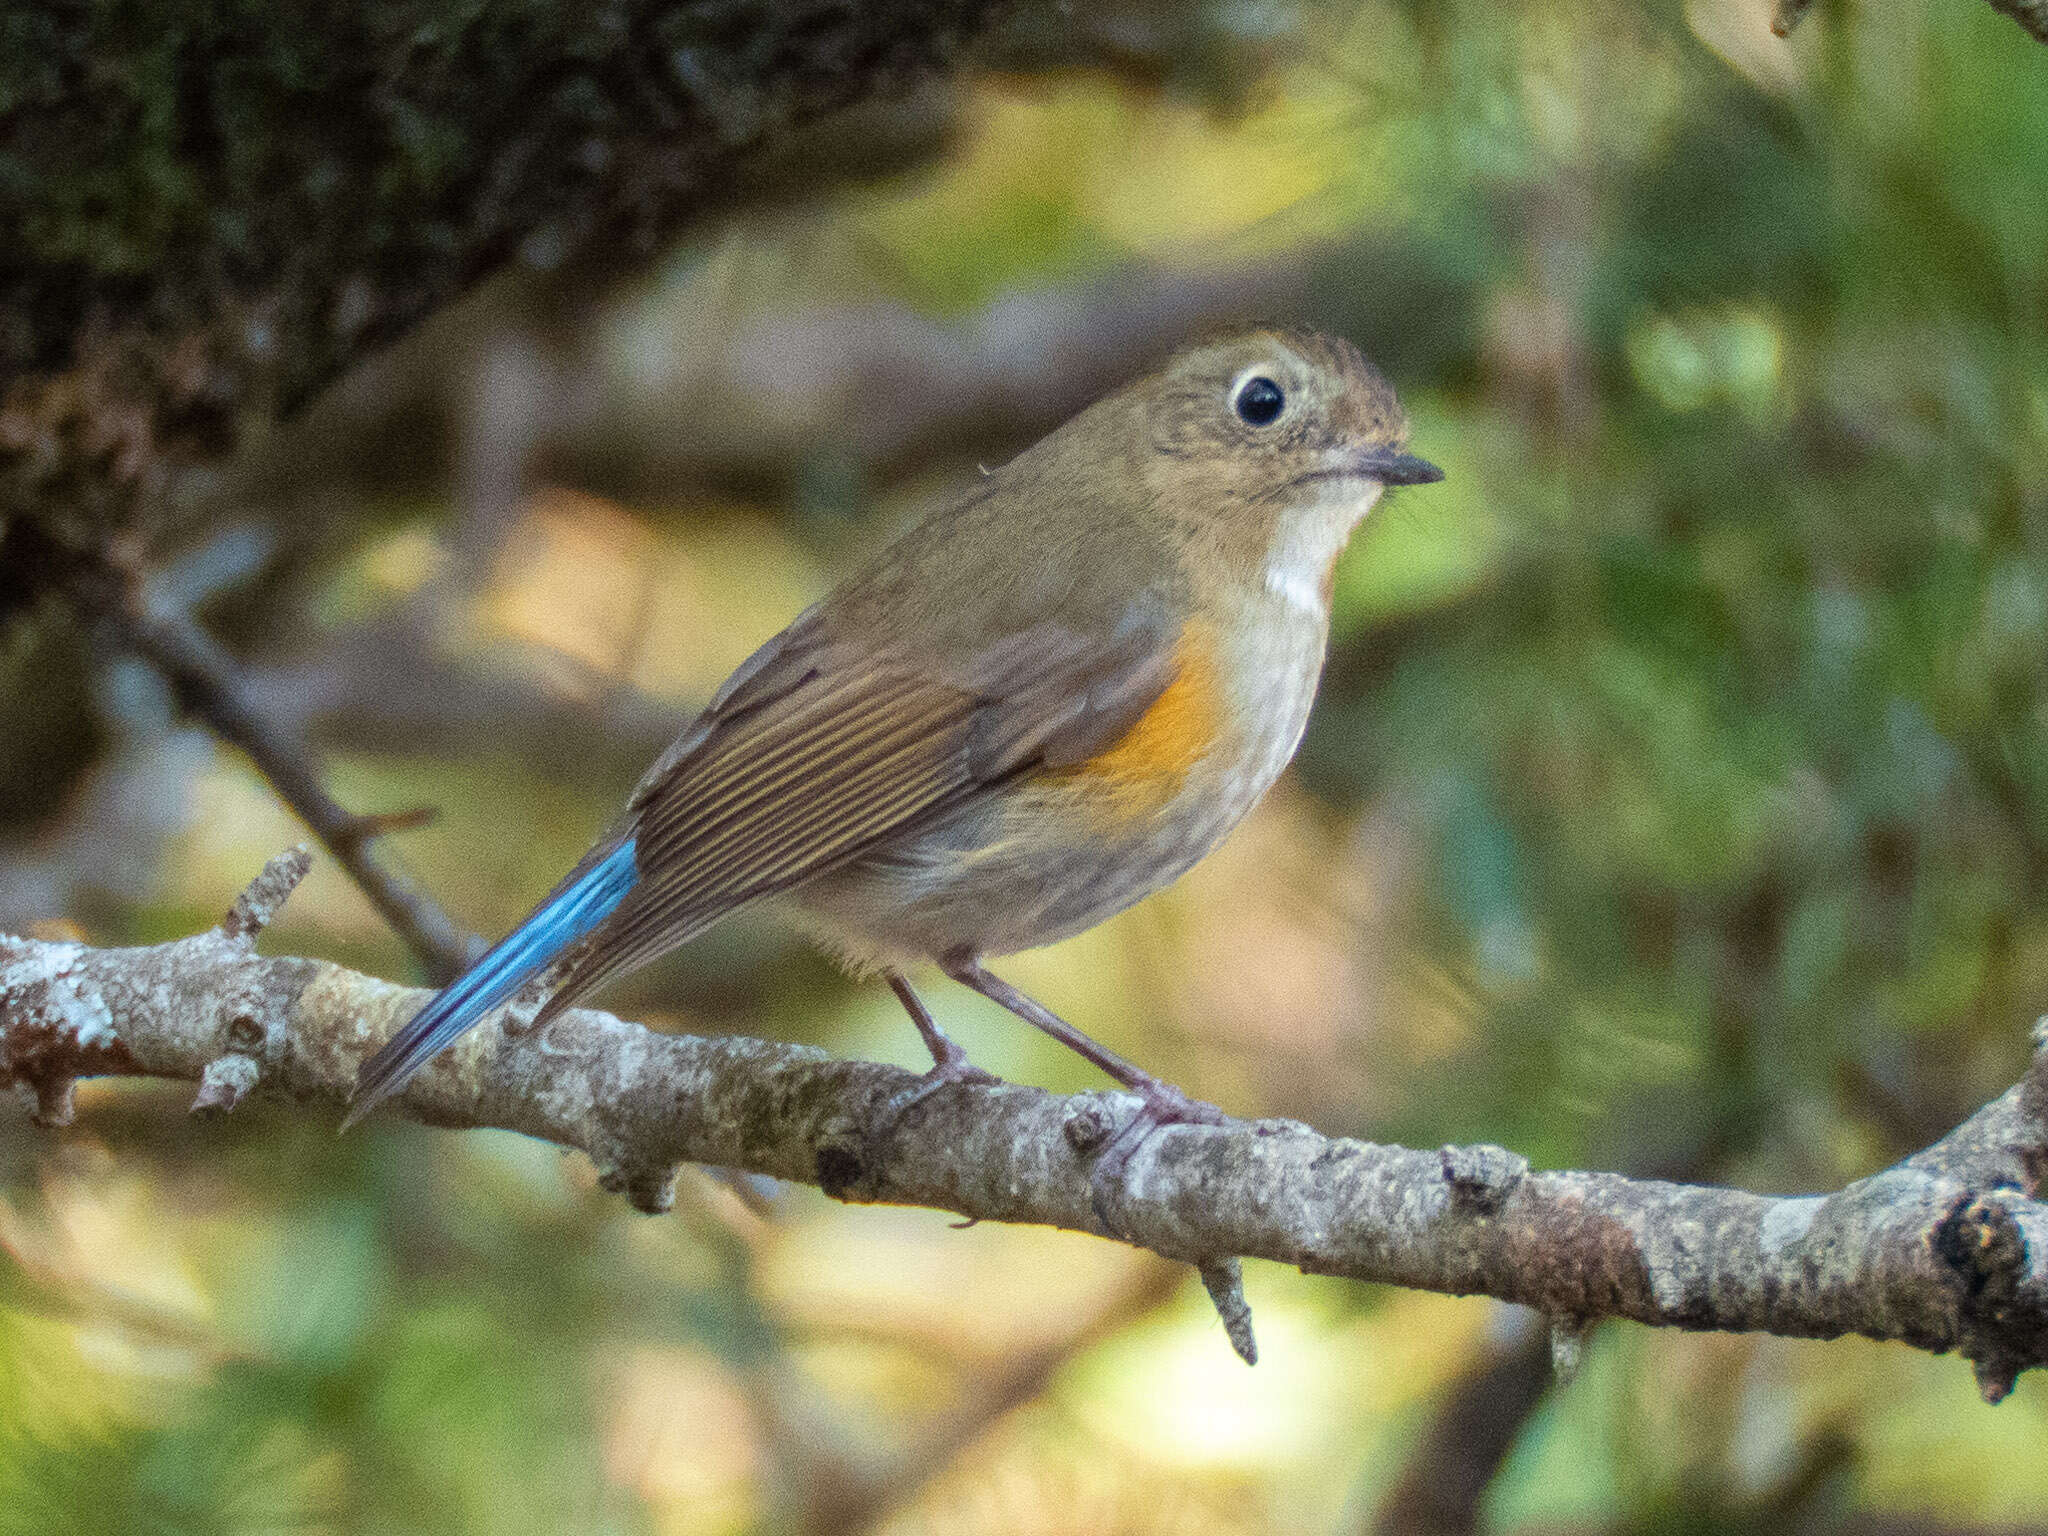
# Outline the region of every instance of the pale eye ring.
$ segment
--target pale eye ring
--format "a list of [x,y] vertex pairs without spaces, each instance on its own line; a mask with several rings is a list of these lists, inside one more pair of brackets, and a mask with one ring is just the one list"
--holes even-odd
[[1281,415],[1286,403],[1285,392],[1275,380],[1263,374],[1257,374],[1244,380],[1235,390],[1232,403],[1235,414],[1248,425],[1262,427],[1272,424]]

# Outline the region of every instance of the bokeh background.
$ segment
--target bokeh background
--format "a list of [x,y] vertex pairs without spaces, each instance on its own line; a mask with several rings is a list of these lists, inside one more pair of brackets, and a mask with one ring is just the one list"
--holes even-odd
[[[1236,4],[1134,22],[1124,69],[1030,79],[993,72],[901,105],[824,194],[797,176],[638,271],[536,267],[490,284],[231,465],[185,482],[189,538],[151,553],[160,596],[195,608],[357,811],[439,810],[385,845],[468,926],[502,932],[580,851],[660,744],[733,665],[890,532],[1179,342],[1247,316],[1305,321],[1351,335],[1391,374],[1445,483],[1389,498],[1343,560],[1325,689],[1296,768],[1231,843],[1173,890],[1006,973],[1118,1049],[1231,1109],[1389,1141],[1502,1141],[1537,1161],[1802,1192],[1836,1187],[1931,1140],[2018,1075],[2048,968],[2048,51],[1977,0],[1824,6],[1781,41],[1761,0]],[[923,1533],[1956,1532],[2045,1528],[2048,1387],[1984,1407],[1965,1365],[1896,1347],[1599,1330],[1575,1379],[1552,1385],[1543,1330],[1508,1308],[1249,1270],[1264,1359],[1239,1366],[1190,1273],[1106,1243],[686,1178],[676,1215],[647,1220],[599,1191],[585,1162],[514,1137],[374,1122],[343,1141],[324,1117],[255,1102],[219,1124],[185,1119],[187,1093],[95,1084],[61,1135],[0,1106],[0,1532]],[[0,634],[0,927],[142,943],[203,927],[299,828],[244,761],[180,718],[153,676],[46,609]],[[739,920],[613,991],[607,1005],[668,1029],[763,1033],[916,1066],[917,1043],[885,989],[852,985],[772,923]],[[332,862],[321,861],[266,943],[402,978],[415,964]],[[934,981],[930,1000],[984,1066],[1054,1088],[1092,1085],[1080,1064],[959,989]]]

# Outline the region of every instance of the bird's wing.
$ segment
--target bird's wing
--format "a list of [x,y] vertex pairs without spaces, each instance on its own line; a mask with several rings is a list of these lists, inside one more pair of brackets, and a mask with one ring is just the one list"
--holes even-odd
[[814,615],[806,615],[749,659],[642,781],[629,804],[627,827],[634,844],[638,881],[617,908],[562,964],[545,1019],[612,976],[654,958],[741,905],[800,884],[1022,772],[1080,762],[1129,731],[1174,677],[1172,635],[1153,607],[1138,603],[1107,639],[1087,639],[1054,622],[1039,623],[988,648],[964,665],[937,663],[837,637]]

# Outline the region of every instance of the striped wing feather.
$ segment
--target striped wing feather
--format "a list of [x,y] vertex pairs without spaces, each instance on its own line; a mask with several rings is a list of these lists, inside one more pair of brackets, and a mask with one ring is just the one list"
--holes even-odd
[[1107,645],[1046,624],[995,648],[954,679],[933,675],[938,669],[828,641],[808,614],[750,660],[640,784],[629,806],[626,834],[635,839],[639,881],[618,909],[564,961],[543,1021],[602,983],[681,943],[742,905],[791,888],[1041,762],[1073,763],[1124,734],[1171,680],[1170,652],[1151,625],[1127,625]]

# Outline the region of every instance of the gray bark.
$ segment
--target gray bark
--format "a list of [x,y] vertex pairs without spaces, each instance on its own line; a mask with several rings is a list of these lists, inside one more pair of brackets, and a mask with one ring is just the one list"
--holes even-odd
[[[712,1163],[818,1186],[839,1200],[926,1205],[976,1219],[1042,1224],[1112,1236],[1199,1265],[1242,1254],[1313,1272],[1529,1304],[1574,1329],[1610,1316],[1652,1325],[1826,1338],[1855,1333],[1970,1357],[1987,1398],[2002,1398],[2020,1370],[2048,1361],[2048,1209],[2033,1196],[2048,1165],[2048,1035],[2026,1078],[1929,1149],[1832,1194],[1788,1198],[1579,1171],[1537,1172],[1498,1147],[1411,1149],[1329,1137],[1284,1120],[1165,1128],[1133,1155],[1105,1224],[1091,1203],[1090,1161],[1136,1104],[1122,1093],[1053,1094],[1028,1087],[957,1085],[934,1094],[876,1136],[875,1114],[912,1080],[902,1070],[762,1040],[667,1037],[595,1010],[574,1010],[534,1038],[487,1025],[422,1073],[394,1103],[398,1111],[436,1126],[498,1126],[587,1152],[607,1183],[645,1211],[663,1210],[682,1162]],[[259,957],[254,938],[309,862],[303,849],[276,859],[216,930],[155,947],[111,951],[21,938],[0,938],[0,1077],[33,1088],[42,1119],[65,1120],[79,1076],[157,1076],[199,1083],[194,1109],[221,1113],[255,1090],[338,1114],[362,1059],[418,1007],[425,994],[316,961]]]

